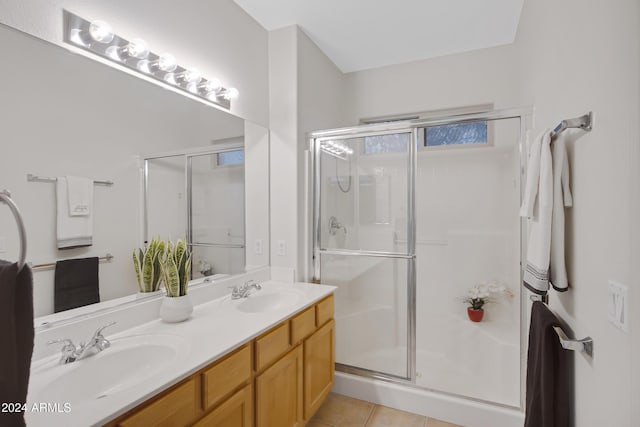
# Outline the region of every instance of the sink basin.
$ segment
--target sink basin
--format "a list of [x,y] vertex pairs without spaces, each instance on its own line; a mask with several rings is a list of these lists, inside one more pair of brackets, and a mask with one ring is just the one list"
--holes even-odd
[[262,290],[253,294],[236,306],[239,311],[247,313],[260,313],[278,310],[284,308],[294,305],[300,300],[300,295],[296,292],[285,290]]
[[181,336],[166,334],[144,334],[111,339],[111,347],[97,354],[66,365],[58,365],[51,361],[44,365],[33,369],[32,375],[40,379],[37,384],[30,384],[30,389],[37,389],[33,401],[38,402],[53,402],[58,400],[59,396],[65,396],[65,401],[78,404],[101,399],[135,386],[174,364],[188,351],[187,342]]

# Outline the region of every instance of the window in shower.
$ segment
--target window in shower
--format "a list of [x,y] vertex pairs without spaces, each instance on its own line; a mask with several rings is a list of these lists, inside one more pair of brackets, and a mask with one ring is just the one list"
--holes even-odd
[[439,126],[435,126],[426,128],[424,142],[424,147],[437,147],[461,145],[489,144],[488,133],[488,128],[487,121],[477,121],[477,122],[454,124]]
[[244,163],[244,150],[235,150],[233,151],[221,152],[217,154],[217,165],[220,166],[236,165],[240,165]]
[[363,150],[365,155],[391,153],[408,153],[408,148],[409,134],[397,133],[399,134],[394,134],[370,136],[364,138]]

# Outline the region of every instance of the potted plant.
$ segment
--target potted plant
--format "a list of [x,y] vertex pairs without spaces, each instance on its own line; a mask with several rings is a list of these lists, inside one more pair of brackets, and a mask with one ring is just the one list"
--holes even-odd
[[187,249],[186,243],[182,240],[178,240],[175,245],[170,241],[167,242],[165,255],[162,259],[161,266],[165,288],[166,296],[163,300],[160,311],[160,317],[167,322],[180,322],[188,319],[193,311],[193,307],[187,294],[187,287],[190,276],[191,268],[191,255]]
[[151,240],[145,249],[136,248],[133,252],[133,261],[139,288],[139,294],[141,295],[153,293],[158,291],[162,277],[161,261],[165,251],[165,242],[158,237]]
[[467,308],[467,313],[470,320],[474,322],[479,322],[483,319],[484,313],[484,305],[495,300],[491,299],[491,294],[502,294],[509,295],[510,291],[503,285],[496,283],[488,283],[484,282],[475,285],[469,289],[467,296],[462,301],[470,305]]

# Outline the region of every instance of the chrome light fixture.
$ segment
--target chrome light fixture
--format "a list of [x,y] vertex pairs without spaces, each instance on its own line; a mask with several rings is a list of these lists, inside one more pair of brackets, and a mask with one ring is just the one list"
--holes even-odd
[[64,41],[75,47],[89,52],[120,66],[154,79],[160,83],[189,94],[205,102],[230,109],[232,99],[236,99],[240,95],[236,88],[225,88],[218,78],[205,78],[195,69],[178,65],[175,57],[169,53],[157,54],[150,51],[145,41],[138,38],[128,40],[115,34],[109,24],[103,21],[88,21],[64,9]]

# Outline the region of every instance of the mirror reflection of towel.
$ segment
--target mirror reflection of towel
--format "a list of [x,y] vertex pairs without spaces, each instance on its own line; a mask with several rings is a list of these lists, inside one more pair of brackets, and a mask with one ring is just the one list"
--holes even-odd
[[[58,249],[65,249],[88,246],[92,246],[93,228],[93,182],[87,178],[58,177],[56,185],[56,197],[57,201],[56,218],[57,245]],[[71,182],[75,183],[79,180],[78,191],[74,190],[74,186],[68,186]],[[68,183],[68,178],[72,179]],[[72,193],[68,192],[71,188]]]
[[[17,264],[4,261],[0,261],[0,345],[2,349],[0,353],[0,402],[15,403],[25,403],[27,394],[31,361],[34,343],[32,274],[30,269],[26,264],[18,274]],[[10,412],[0,411],[0,426],[25,426],[24,416],[22,412]]]
[[91,304],[100,302],[99,291],[98,266],[99,260],[97,256],[90,258],[74,259],[59,261],[56,263],[55,276],[54,307],[54,312],[58,312]]

